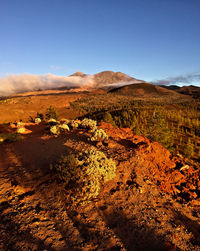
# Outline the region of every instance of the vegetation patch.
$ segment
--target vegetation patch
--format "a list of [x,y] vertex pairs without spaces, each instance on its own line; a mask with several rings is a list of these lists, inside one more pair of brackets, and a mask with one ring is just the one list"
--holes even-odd
[[97,129],[97,121],[91,119],[85,118],[81,121],[81,127],[86,129],[91,130],[93,131]]
[[47,108],[45,115],[45,117],[47,120],[52,119],[58,120],[58,116],[56,111],[54,107],[50,106],[51,107]]
[[21,140],[22,138],[20,135],[12,133],[3,133],[1,134],[0,135],[0,143],[7,142],[15,142]]
[[108,159],[104,153],[96,150],[93,146],[92,148],[82,153],[76,154],[71,154],[66,156],[62,156],[61,158],[52,168],[56,170],[60,179],[64,182],[67,193],[67,197],[70,203],[74,203],[83,204],[87,203],[98,196],[100,189],[100,185],[114,178],[115,177],[116,165],[112,159]]
[[91,141],[96,141],[101,142],[108,139],[108,136],[103,129],[96,129],[93,133],[91,139]]
[[35,119],[35,123],[38,124],[42,122],[41,118],[37,117]]
[[25,127],[21,127],[17,128],[17,133],[20,134],[26,133],[24,132],[26,131]]
[[175,154],[180,154],[195,161],[200,162],[200,104],[199,100],[170,99],[170,97],[157,99],[144,99],[123,95],[119,95],[112,93],[114,94],[97,94],[82,98],[70,103],[72,109],[80,112],[80,118],[89,117],[87,118],[99,122],[103,121],[111,124],[115,127],[122,128],[131,128],[134,134],[147,137],[153,141],[156,141],[160,143],[169,150]]

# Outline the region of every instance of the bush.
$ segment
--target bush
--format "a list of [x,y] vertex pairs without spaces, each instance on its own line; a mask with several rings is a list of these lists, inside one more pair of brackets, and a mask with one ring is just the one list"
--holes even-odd
[[108,136],[103,129],[96,129],[93,133],[92,138],[91,136],[91,141],[103,141],[108,139]]
[[63,118],[59,121],[62,123],[68,124],[70,121],[69,119]]
[[93,146],[91,149],[83,153],[76,154],[72,154],[67,156],[63,156],[57,163],[54,168],[57,172],[59,177],[65,184],[67,191],[67,195],[69,202],[76,203],[84,204],[97,197],[99,193],[100,188],[100,184],[110,180],[115,176],[116,167],[115,163],[112,159],[108,159],[103,152],[97,151]]
[[49,125],[56,125],[60,123],[60,122],[52,118],[47,121]]
[[78,128],[80,126],[81,122],[80,120],[70,120],[68,123],[69,126],[74,129]]
[[55,107],[54,109],[51,105],[49,108],[47,108],[45,115],[46,119],[48,120],[53,119],[58,120],[57,111],[56,113]]
[[116,127],[115,121],[114,120],[112,116],[109,112],[106,112],[104,116],[103,121],[109,123],[115,127]]
[[27,130],[23,127],[19,127],[18,129],[17,127],[17,133],[22,134]]
[[41,123],[41,119],[38,117],[36,118],[35,119],[35,123],[37,124]]
[[69,127],[68,125],[64,123],[65,124],[56,124],[51,126],[50,129],[50,133],[54,135],[58,135],[62,132],[70,131]]
[[36,118],[40,118],[42,122],[43,118],[44,120],[44,115],[41,113],[37,112]]
[[0,143],[7,142],[13,142],[18,141],[22,139],[20,135],[15,134],[11,133],[7,133],[3,134],[0,134]]
[[69,126],[68,125],[64,123],[65,124],[59,125],[60,130],[65,132],[66,131],[70,131]]
[[81,121],[81,127],[82,127],[86,129],[93,130],[93,131],[97,129],[97,122],[91,119],[85,118]]
[[58,125],[54,125],[50,127],[50,133],[54,135],[59,135],[60,133],[60,129]]
[[24,124],[22,121],[18,121],[20,122],[17,122],[17,127],[21,127],[25,125]]

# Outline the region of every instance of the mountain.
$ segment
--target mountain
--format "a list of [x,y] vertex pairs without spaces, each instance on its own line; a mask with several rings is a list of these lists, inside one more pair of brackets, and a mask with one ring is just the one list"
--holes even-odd
[[85,77],[88,75],[83,73],[84,72],[78,71],[74,73],[69,76],[69,77],[72,76]]
[[95,86],[98,87],[108,86],[112,84],[118,83],[123,81],[124,82],[132,81],[136,80],[136,79],[129,76],[123,73],[119,72],[108,71],[105,71],[98,73],[94,75],[94,78]]
[[114,93],[124,95],[129,95],[137,97],[150,97],[173,96],[177,96],[180,95],[175,92],[176,91],[168,90],[159,86],[144,82],[143,83],[139,83],[127,85],[110,90],[111,93]]
[[[139,80],[134,78],[130,76],[120,72],[106,71],[100,72],[96,74],[92,75],[85,74],[79,71],[78,71],[68,77],[82,77],[83,79],[83,80],[88,78],[89,76],[90,78],[90,84],[92,78],[93,85],[91,85],[91,87],[96,88],[111,88],[119,86],[123,84],[131,83],[129,82],[136,83],[144,82],[143,80]],[[87,83],[86,84],[87,86]]]

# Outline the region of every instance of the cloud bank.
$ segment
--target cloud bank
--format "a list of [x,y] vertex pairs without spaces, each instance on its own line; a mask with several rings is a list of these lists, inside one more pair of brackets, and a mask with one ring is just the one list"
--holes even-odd
[[66,76],[59,76],[51,74],[41,75],[24,74],[20,75],[11,75],[6,77],[0,78],[0,96],[6,96],[17,93],[30,91],[43,90],[51,89],[61,87],[67,87],[92,86],[94,83],[93,77],[92,75],[88,75],[84,77],[74,76],[64,77]]
[[153,81],[151,82],[158,85],[186,85],[195,83],[196,85],[198,82],[200,86],[200,73],[189,73],[191,74],[184,75],[180,75],[175,77],[170,77],[165,79]]

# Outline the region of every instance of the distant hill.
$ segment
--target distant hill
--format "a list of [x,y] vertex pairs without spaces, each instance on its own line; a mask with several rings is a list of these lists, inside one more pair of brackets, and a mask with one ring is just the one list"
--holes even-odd
[[152,97],[171,96],[178,96],[179,94],[172,90],[169,90],[165,88],[144,82],[143,83],[133,84],[128,85],[116,88],[112,90],[110,90],[110,93],[114,93],[124,95],[129,95],[137,97]]
[[173,90],[181,94],[188,95],[189,95],[195,98],[199,98],[200,96],[200,87],[191,85],[189,86],[185,86],[181,87],[173,85],[168,86],[164,86],[164,84],[162,87],[167,89],[169,90]]
[[175,90],[175,91],[180,89],[180,87],[176,85],[167,85],[169,86],[165,85],[159,85],[160,87],[165,88],[169,90]]
[[195,86],[191,85],[189,86],[184,86],[179,89],[178,90],[179,93],[192,96],[197,98],[198,97],[199,99],[200,95],[200,87]]

